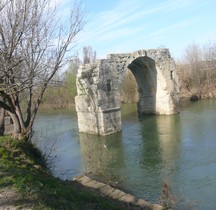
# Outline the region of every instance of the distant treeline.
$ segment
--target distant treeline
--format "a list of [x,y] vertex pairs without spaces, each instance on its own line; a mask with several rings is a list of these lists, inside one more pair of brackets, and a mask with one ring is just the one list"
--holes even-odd
[[188,46],[185,51],[184,58],[177,62],[177,68],[179,77],[180,87],[180,97],[189,97],[193,95],[196,95],[201,98],[216,98],[216,42],[211,42],[202,46],[194,43]]

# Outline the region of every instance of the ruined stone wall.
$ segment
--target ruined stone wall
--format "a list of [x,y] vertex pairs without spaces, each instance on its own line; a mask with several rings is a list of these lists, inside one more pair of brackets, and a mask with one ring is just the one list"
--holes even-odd
[[100,135],[106,135],[117,132],[121,130],[121,113],[120,109],[121,105],[120,100],[120,87],[125,73],[128,67],[132,72],[137,80],[139,94],[138,111],[141,114],[172,114],[178,112],[178,98],[179,93],[178,78],[176,73],[174,60],[171,57],[168,49],[155,49],[150,50],[140,50],[132,53],[122,54],[111,54],[105,59],[98,60],[96,64],[91,65],[87,64],[79,68],[77,76],[77,91],[78,93],[75,99],[78,119],[79,131],[81,132],[92,133]]

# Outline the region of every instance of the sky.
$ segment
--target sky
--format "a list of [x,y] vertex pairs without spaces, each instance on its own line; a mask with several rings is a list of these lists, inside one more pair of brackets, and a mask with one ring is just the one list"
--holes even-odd
[[[100,0],[82,0],[83,6],[85,7],[86,19],[87,22],[84,27],[82,32],[79,34],[77,50],[79,50],[80,57],[82,54],[82,46],[91,46],[97,53],[97,58],[106,58],[107,54],[118,53],[127,53],[142,49],[169,48],[172,57],[176,59],[181,59],[187,46],[194,43],[201,45],[216,40],[216,0],[132,0],[108,0],[104,1]],[[62,0],[66,2],[72,0]]]

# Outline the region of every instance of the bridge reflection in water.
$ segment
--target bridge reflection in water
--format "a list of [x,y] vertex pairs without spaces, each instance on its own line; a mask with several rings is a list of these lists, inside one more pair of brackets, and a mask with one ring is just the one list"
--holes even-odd
[[155,201],[159,198],[162,184],[165,182],[172,183],[178,166],[177,165],[179,153],[181,148],[180,139],[180,130],[175,129],[179,126],[179,117],[173,116],[156,116],[150,115],[140,118],[132,112],[127,113],[124,109],[123,124],[123,131],[116,134],[103,137],[94,135],[79,133],[80,141],[81,155],[83,166],[83,172],[102,181],[107,182],[112,184],[117,182],[120,188],[126,188],[129,193],[132,193],[139,197]]
[[215,127],[216,123],[216,100],[203,100],[184,107],[179,115],[163,116],[158,116],[150,115],[139,118],[136,111],[137,107],[136,104],[122,105],[122,132],[110,136],[100,137],[93,135],[79,134],[77,128],[76,113],[72,111],[69,112],[57,111],[50,113],[39,113],[34,126],[34,135],[32,140],[45,155],[48,152],[52,165],[47,164],[54,175],[63,179],[71,179],[75,176],[84,173],[88,173],[104,181],[108,180],[111,184],[117,181],[121,188],[125,191],[152,202],[157,202],[160,195],[162,182],[168,182],[175,191],[175,196],[186,198],[192,202],[196,202],[199,209],[214,209],[215,205],[216,181],[216,140],[215,142],[216,131]]
[[108,183],[112,184],[120,181],[121,179],[116,170],[116,168],[120,169],[125,167],[123,152],[122,135],[119,131],[119,133],[113,135],[105,136],[100,136],[88,134],[80,133],[79,138],[80,136],[80,141],[81,157],[83,164],[83,169],[84,173],[95,178]]

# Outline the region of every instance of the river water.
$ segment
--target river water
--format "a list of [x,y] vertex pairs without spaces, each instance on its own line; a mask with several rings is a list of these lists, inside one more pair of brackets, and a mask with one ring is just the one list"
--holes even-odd
[[48,165],[54,175],[63,179],[72,179],[74,176],[86,173],[98,179],[108,183],[115,184],[125,191],[143,199],[153,202],[159,202],[162,184],[166,183],[170,186],[173,199],[185,205],[184,209],[200,209],[210,210],[216,209],[216,100],[204,100],[193,103],[184,103],[179,114],[168,116],[159,116],[149,115],[139,118],[136,114],[136,104],[122,105],[122,132],[105,137],[100,137],[93,135],[79,133],[75,111],[64,110],[40,112],[35,123],[34,130],[33,141],[46,157]]

